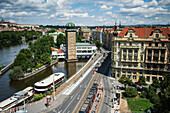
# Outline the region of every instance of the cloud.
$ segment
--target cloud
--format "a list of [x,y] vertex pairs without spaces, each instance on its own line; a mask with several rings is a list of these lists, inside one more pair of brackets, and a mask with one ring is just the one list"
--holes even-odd
[[101,10],[111,10],[113,7],[112,6],[108,7],[106,5],[102,5],[101,7],[100,5]]
[[169,7],[170,5],[170,0],[160,0],[159,3],[159,5]]
[[44,16],[48,14],[46,13],[42,13],[38,14],[38,16]]
[[10,19],[9,22],[13,23],[17,21]]

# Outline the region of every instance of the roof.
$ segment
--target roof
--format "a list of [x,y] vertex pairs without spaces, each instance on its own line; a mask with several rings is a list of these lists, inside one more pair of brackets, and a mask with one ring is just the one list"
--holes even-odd
[[95,44],[85,43],[76,43],[76,46],[95,46]]
[[149,37],[152,33],[154,30],[158,29],[162,31],[163,36],[170,37],[170,28],[124,28],[118,35],[118,36],[124,37],[128,31],[129,29],[130,31],[130,29],[135,31],[136,35],[140,37]]
[[51,84],[52,82],[53,84],[53,78],[54,80],[55,81],[65,76],[65,74],[63,73],[55,73],[46,78],[40,81],[35,83],[34,85],[37,86],[47,86]]
[[4,107],[9,104],[17,100],[17,98],[11,97],[1,102],[0,103],[0,108]]
[[16,93],[13,95],[17,95],[21,96],[25,95],[28,91],[20,91]]

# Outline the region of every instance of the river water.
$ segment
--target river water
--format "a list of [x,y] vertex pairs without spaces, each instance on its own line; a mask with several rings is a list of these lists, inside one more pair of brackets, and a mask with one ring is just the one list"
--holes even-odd
[[[65,73],[67,78],[71,77],[74,73],[75,73],[86,63],[88,59],[83,59],[85,60],[80,60],[77,62],[71,63],[67,63],[64,61],[60,61],[56,64],[43,71],[38,74],[31,77],[27,79],[19,81],[12,81],[9,79],[8,74],[10,71],[10,70],[4,74],[2,75],[0,75],[0,102],[7,98],[8,98],[14,94],[16,92],[22,90],[27,87],[32,86],[33,86],[35,82],[39,81],[47,77],[53,73],[60,72],[61,72]],[[23,43],[21,44],[19,44],[11,45],[7,47],[0,48],[0,65],[6,65],[10,64],[14,60],[16,56],[22,48],[27,48],[28,46],[27,44]]]

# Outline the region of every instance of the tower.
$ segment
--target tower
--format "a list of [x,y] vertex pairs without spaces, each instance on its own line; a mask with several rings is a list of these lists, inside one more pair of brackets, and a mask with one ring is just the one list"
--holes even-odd
[[76,50],[76,33],[75,24],[70,21],[70,22],[66,24],[66,29],[67,27],[66,32],[66,58],[67,62],[72,62],[77,61]]

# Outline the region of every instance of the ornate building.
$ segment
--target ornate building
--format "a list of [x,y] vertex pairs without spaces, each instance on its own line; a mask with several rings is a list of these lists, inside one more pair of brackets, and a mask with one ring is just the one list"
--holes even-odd
[[170,57],[168,57],[170,52],[170,44],[169,46],[170,40],[170,28],[124,28],[120,33],[116,32],[113,33],[112,46],[112,76],[119,78],[122,76],[125,76],[132,79],[134,81],[138,81],[138,80],[143,74],[145,77],[147,82],[152,82],[152,80],[156,78],[162,81],[164,74],[169,73],[170,73]]
[[67,29],[66,32],[66,56],[67,62],[72,62],[77,61],[76,50],[76,29],[73,28],[75,28],[75,24],[74,24],[71,22],[70,22],[66,24]]

